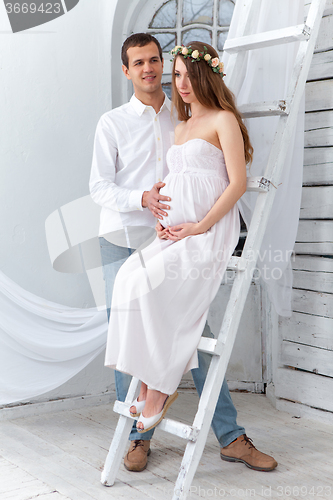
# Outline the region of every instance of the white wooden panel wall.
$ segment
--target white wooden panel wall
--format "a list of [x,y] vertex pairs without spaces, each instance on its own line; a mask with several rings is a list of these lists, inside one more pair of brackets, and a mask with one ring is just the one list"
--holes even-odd
[[[283,403],[283,409],[293,411],[301,406],[325,410],[333,418],[333,111],[333,0],[328,0],[306,87],[305,143],[303,187],[300,219],[295,248],[296,257],[293,263],[293,314],[291,318],[280,318],[279,331],[281,340],[280,359],[280,367],[275,376],[275,394]],[[305,0],[305,10],[307,13],[309,1]]]
[[[304,155],[304,163],[303,182],[305,186],[312,185],[318,185],[333,184],[333,159],[332,136],[333,120],[332,116],[333,102],[333,55],[332,51],[333,45],[333,0],[327,0],[326,7],[310,70],[306,92],[305,148]],[[305,13],[307,13],[310,0],[305,0]]]
[[333,184],[333,148],[315,148],[305,148],[304,153],[303,186],[311,185],[318,185]]
[[303,188],[302,193],[302,198],[300,216],[301,219],[333,219],[333,186],[308,186]]
[[[278,371],[279,383],[276,387],[276,396],[281,398],[290,402],[294,401],[311,407],[333,412],[333,400],[332,396],[333,392],[333,379],[302,371],[280,368]],[[291,402],[290,408],[292,413],[293,411]],[[289,406],[285,406],[286,410]]]
[[320,255],[329,255],[333,254],[333,244],[332,240],[333,230],[333,221],[329,220],[300,220],[298,228],[297,239],[298,243],[296,243],[294,248],[296,253],[302,253]]

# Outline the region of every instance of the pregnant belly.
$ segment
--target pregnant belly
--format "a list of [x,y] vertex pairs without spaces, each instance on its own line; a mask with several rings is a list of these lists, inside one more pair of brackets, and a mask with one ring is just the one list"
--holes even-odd
[[171,202],[161,202],[170,206],[170,210],[165,210],[169,214],[159,221],[164,227],[176,225],[187,222],[200,222],[213,205],[218,197],[216,192],[220,192],[221,186],[217,186],[205,181],[200,178],[194,176],[174,174],[168,174],[164,181],[166,185],[160,190],[160,194],[171,198]]

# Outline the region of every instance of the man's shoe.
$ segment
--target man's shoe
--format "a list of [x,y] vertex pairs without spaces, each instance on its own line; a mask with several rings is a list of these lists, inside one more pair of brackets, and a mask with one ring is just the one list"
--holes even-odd
[[234,462],[241,462],[253,470],[264,471],[271,471],[278,465],[274,458],[257,450],[245,433],[244,435],[240,436],[234,441],[227,446],[221,449],[220,457],[224,460]]
[[147,458],[151,451],[150,448],[150,440],[132,440],[128,451],[124,459],[124,463],[126,470],[138,472],[142,471],[146,468],[147,464]]

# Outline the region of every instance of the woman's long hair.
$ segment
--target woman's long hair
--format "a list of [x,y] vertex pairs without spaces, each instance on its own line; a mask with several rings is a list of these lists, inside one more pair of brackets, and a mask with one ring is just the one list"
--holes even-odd
[[[206,61],[202,60],[193,62],[191,57],[185,58],[179,53],[174,57],[172,73],[172,100],[178,112],[178,119],[182,121],[186,121],[191,117],[190,108],[190,104],[184,103],[176,88],[175,81],[175,64],[178,57],[182,58],[187,70],[195,96],[202,105],[211,109],[219,109],[232,111],[235,116],[239,124],[243,138],[245,158],[246,163],[251,163],[253,155],[253,148],[251,144],[247,130],[242,120],[241,114],[237,109],[235,103],[235,98],[232,92],[228,89],[219,73],[215,73]],[[205,52],[204,46],[212,58],[219,57],[214,48],[207,44],[198,41],[194,41],[187,45],[194,51]]]

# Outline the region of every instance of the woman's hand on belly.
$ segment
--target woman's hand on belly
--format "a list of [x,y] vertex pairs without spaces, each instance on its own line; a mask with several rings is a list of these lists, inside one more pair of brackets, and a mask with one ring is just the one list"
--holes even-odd
[[171,227],[168,226],[167,229],[169,232],[168,238],[174,241],[177,241],[191,235],[194,235],[201,234],[200,229],[199,231],[198,223],[194,223],[188,222],[190,223],[185,223],[181,224]]
[[159,221],[158,221],[155,227],[156,233],[157,231],[157,236],[161,239],[169,239],[169,234],[170,234],[168,229],[163,227]]

